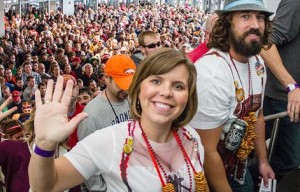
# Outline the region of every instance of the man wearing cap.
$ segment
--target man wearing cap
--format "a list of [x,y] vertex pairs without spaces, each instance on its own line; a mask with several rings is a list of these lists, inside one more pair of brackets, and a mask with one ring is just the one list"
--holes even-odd
[[75,57],[72,61],[72,71],[74,71],[74,74],[75,72],[77,78],[81,78],[83,71],[82,72],[81,59],[79,57]]
[[106,63],[111,56],[109,53],[104,53],[102,57],[101,58],[101,62],[102,64],[106,64]]
[[81,60],[81,65],[84,65],[85,63],[89,63],[88,62],[90,58],[89,59],[84,51],[80,51],[80,56],[79,56]]
[[275,175],[268,162],[266,152],[264,119],[262,111],[262,105],[264,90],[266,79],[265,67],[262,58],[258,55],[263,47],[269,47],[268,36],[271,30],[269,17],[272,13],[266,10],[262,0],[225,0],[224,9],[217,11],[219,17],[216,21],[209,40],[208,46],[211,50],[195,63],[197,71],[197,88],[199,104],[197,112],[190,125],[196,129],[200,136],[205,152],[204,168],[207,180],[211,191],[243,191],[248,192],[253,191],[253,182],[247,166],[249,154],[254,150],[258,160],[259,171],[266,186],[269,178],[274,179]]
[[9,106],[8,104],[8,109],[10,109],[14,107],[17,107],[17,110],[12,113],[11,116],[13,116],[15,114],[19,113],[19,114],[23,113],[22,107],[22,103],[21,94],[20,92],[15,90],[15,92],[14,90],[11,94],[13,99],[13,101]]
[[93,58],[93,53],[90,51],[89,46],[87,42],[86,42],[82,44],[82,50],[86,55],[86,56],[89,60],[92,56]]
[[100,61],[98,57],[94,56],[90,59],[90,62],[92,65],[94,73],[98,75],[97,76],[102,73],[103,73],[103,66]]
[[[106,85],[106,89],[101,92],[98,96],[88,103],[84,110],[88,114],[88,118],[85,119],[79,124],[77,134],[78,132],[78,139],[81,140],[95,131],[106,127],[112,125],[128,120],[130,117],[129,102],[127,98],[128,94],[127,91],[131,82],[136,69],[134,62],[127,56],[120,54],[111,57],[107,62],[104,69]],[[96,191],[106,191],[106,185],[103,181],[99,175],[97,175],[91,179],[87,181],[87,187]]]

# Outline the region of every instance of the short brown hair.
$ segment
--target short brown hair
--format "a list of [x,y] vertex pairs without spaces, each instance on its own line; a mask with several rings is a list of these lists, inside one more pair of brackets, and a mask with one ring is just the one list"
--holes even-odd
[[146,36],[153,37],[160,37],[158,33],[154,32],[155,31],[146,30],[139,34],[138,38],[138,42],[140,46],[145,46],[145,41],[144,41]]

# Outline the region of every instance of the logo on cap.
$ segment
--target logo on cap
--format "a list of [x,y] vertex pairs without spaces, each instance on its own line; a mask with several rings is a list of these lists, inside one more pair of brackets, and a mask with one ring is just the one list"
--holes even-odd
[[134,74],[135,72],[135,70],[133,69],[127,69],[123,72],[126,74]]

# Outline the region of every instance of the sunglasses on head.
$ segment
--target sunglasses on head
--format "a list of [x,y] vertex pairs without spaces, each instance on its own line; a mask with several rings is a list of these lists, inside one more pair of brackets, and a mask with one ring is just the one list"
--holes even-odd
[[148,45],[142,46],[145,47],[152,49],[156,47],[156,46],[159,47],[160,47],[161,43],[162,42],[158,42],[156,43],[152,43]]

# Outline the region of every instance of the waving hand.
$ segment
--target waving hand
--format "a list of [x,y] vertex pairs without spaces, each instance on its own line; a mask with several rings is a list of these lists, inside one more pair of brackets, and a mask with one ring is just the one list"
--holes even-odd
[[54,91],[53,88],[54,84],[53,80],[49,80],[47,87],[45,96],[43,104],[39,90],[35,92],[36,101],[36,112],[34,122],[36,136],[35,138],[35,142],[46,150],[54,149],[56,145],[60,142],[64,141],[74,130],[80,122],[82,120],[87,117],[87,113],[79,113],[76,117],[69,121],[68,118],[67,113],[70,101],[72,96],[73,86],[73,81],[69,80],[66,86],[64,91],[63,88],[63,77],[59,75]]

